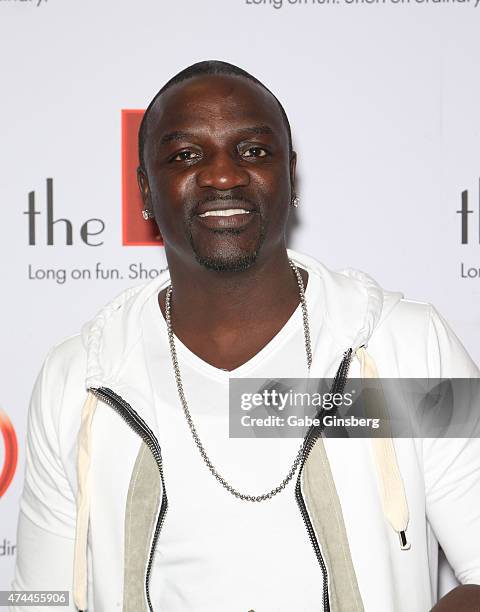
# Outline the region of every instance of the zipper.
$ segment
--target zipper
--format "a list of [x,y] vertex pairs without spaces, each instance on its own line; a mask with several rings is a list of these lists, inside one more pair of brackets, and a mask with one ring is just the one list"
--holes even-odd
[[[158,440],[145,422],[130,405],[123,398],[107,387],[90,388],[93,394],[115,410],[134,432],[141,437],[151,452],[158,466],[162,487],[162,499],[150,550],[145,579],[145,592],[149,610],[153,612],[149,590],[150,575],[156,546],[168,507],[160,446]],[[299,470],[295,487],[295,496],[313,548],[322,571],[323,581],[323,612],[330,612],[328,584],[328,571],[319,546],[313,526],[311,522],[301,489],[301,476],[303,468],[314,445],[323,432],[323,426],[316,427],[312,426],[305,437],[303,458]],[[331,393],[342,393],[345,386],[352,355],[352,349],[348,349],[344,354],[343,358],[332,384]]]
[[[305,438],[303,456],[297,477],[295,488],[295,498],[307,530],[308,535],[322,572],[323,580],[323,592],[322,596],[323,608],[323,612],[330,612],[330,608],[328,582],[328,572],[306,505],[301,488],[301,475],[304,466],[314,445],[321,435],[324,428],[322,424],[319,426],[311,426]],[[331,389],[331,393],[342,393],[345,387],[352,356],[352,349],[350,348],[345,352],[341,363],[335,376]],[[323,416],[325,411],[323,408],[317,416],[319,418]]]
[[159,470],[162,488],[162,495],[160,508],[151,545],[148,561],[145,579],[145,592],[148,605],[150,612],[154,612],[150,598],[149,585],[151,570],[156,546],[165,517],[168,506],[168,503],[164,481],[163,466],[159,442],[151,430],[142,418],[137,413],[123,398],[107,387],[89,389],[93,394],[115,410],[130,427],[133,431],[139,435],[151,451]]

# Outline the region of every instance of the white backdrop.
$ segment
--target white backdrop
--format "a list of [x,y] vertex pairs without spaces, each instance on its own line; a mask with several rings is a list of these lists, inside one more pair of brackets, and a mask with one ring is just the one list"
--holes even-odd
[[[16,520],[22,484],[26,412],[32,384],[49,346],[72,334],[110,298],[140,279],[128,277],[129,265],[141,263],[154,270],[165,266],[161,247],[122,246],[121,109],[143,109],[162,84],[183,67],[202,59],[222,59],[241,66],[265,82],[283,102],[290,119],[299,160],[299,188],[302,204],[289,246],[312,254],[333,268],[351,266],[367,271],[388,289],[401,290],[410,298],[432,302],[449,321],[474,358],[480,362],[480,83],[478,79],[480,49],[478,0],[299,1],[207,0],[0,0],[0,55],[2,82],[0,123],[1,265],[2,269],[0,358],[2,367],[0,406],[14,424],[19,443],[17,474],[0,501],[0,589],[8,588],[13,570]],[[97,263],[122,271],[122,280],[41,280],[29,278],[48,268],[94,270]],[[73,245],[65,247],[65,230],[60,222],[54,229],[55,245],[46,245],[46,178],[53,178],[54,217],[68,218],[73,228]],[[101,246],[88,246],[80,239],[80,226],[89,218],[102,219],[106,229],[90,241],[104,241]],[[29,245],[28,193],[35,191],[36,245]],[[461,244],[461,192],[468,190],[468,244]],[[0,437],[0,472],[6,452]],[[101,229],[99,221],[90,230]]]

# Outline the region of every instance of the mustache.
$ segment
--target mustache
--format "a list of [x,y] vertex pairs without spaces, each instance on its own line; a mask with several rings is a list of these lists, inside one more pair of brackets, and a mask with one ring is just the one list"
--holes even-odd
[[213,193],[200,200],[198,200],[190,206],[188,206],[189,213],[188,213],[190,217],[193,217],[200,206],[209,202],[216,201],[227,201],[244,202],[248,204],[257,211],[260,209],[258,203],[242,194],[228,194],[220,192],[218,193]]

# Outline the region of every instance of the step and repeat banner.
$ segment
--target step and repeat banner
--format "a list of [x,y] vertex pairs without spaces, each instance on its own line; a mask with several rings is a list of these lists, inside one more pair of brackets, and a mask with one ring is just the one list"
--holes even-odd
[[401,291],[411,299],[432,302],[450,323],[476,361],[480,361],[480,41],[480,0],[135,0],[0,0],[0,53],[2,68],[2,93],[0,99],[1,296],[0,475],[0,589],[8,589],[14,568],[18,505],[23,483],[25,426],[31,387],[49,347],[74,333],[108,301],[125,288],[152,279],[167,265],[154,225],[143,220],[135,175],[137,161],[136,136],[142,113],[157,90],[179,70],[197,61],[216,58],[237,64],[262,80],[280,98],[289,116],[298,157],[298,191],[302,200],[289,229],[289,246],[313,255],[332,268],[353,267],[366,271],[388,289]]

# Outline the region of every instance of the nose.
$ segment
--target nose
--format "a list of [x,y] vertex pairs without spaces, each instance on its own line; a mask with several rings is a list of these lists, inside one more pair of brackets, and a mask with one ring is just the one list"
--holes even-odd
[[212,187],[219,190],[228,190],[240,186],[245,186],[249,184],[250,178],[248,173],[232,156],[227,153],[218,153],[207,162],[203,164],[197,175],[197,184],[201,187]]

